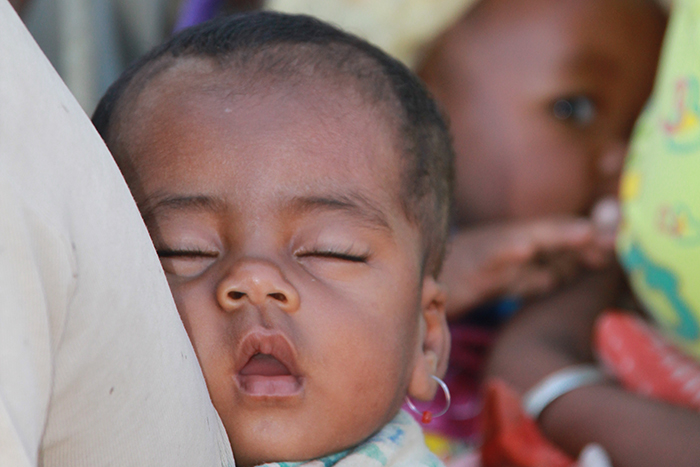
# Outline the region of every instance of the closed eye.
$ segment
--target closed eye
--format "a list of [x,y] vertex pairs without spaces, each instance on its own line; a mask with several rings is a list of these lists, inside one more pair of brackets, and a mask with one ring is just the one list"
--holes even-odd
[[329,249],[320,250],[300,251],[296,253],[296,258],[305,258],[309,257],[322,258],[327,258],[358,263],[366,263],[370,256],[369,253],[360,253],[362,254],[355,253],[350,250],[345,251]]
[[214,251],[207,251],[195,249],[156,249],[157,253],[159,257],[164,258],[216,258],[218,255],[218,253]]

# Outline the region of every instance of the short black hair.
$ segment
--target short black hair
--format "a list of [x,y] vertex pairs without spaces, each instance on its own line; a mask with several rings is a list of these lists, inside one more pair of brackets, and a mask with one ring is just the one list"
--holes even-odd
[[112,131],[119,118],[119,109],[126,94],[139,93],[155,75],[169,68],[181,57],[211,59],[235,73],[284,74],[284,79],[300,78],[300,70],[331,79],[349,76],[376,104],[386,106],[390,111],[386,113],[396,120],[403,165],[400,198],[407,216],[420,230],[423,243],[423,273],[438,277],[445,253],[450,221],[454,157],[448,128],[442,113],[420,80],[404,65],[365,41],[326,23],[305,15],[292,15],[270,12],[256,12],[218,18],[184,30],[165,43],[149,52],[126,70],[101,99],[92,118],[94,126],[114,152]]

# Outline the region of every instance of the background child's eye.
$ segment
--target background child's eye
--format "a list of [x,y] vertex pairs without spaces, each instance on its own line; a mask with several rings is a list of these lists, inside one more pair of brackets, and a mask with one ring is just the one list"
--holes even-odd
[[218,252],[193,249],[156,249],[164,270],[167,273],[179,276],[188,277],[192,277],[202,273],[215,261],[218,256]]
[[597,113],[596,106],[592,99],[586,96],[572,96],[556,100],[552,107],[552,112],[554,117],[562,121],[570,122],[582,127],[588,126],[595,120]]

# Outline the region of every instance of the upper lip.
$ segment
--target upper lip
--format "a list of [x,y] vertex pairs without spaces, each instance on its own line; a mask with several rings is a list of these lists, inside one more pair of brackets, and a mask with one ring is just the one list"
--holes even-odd
[[278,331],[263,329],[254,329],[249,332],[242,338],[238,347],[237,356],[235,362],[235,371],[237,375],[255,354],[265,354],[270,355],[280,361],[289,371],[294,376],[300,375],[297,363],[297,355],[294,347],[284,334]]

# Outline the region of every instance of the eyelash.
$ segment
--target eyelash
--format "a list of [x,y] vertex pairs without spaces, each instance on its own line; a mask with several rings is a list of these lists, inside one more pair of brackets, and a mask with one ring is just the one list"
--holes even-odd
[[[337,259],[357,263],[366,263],[370,256],[369,252],[360,254],[353,253],[351,247],[344,251],[331,249],[306,251],[300,251],[296,253],[296,258],[313,257],[320,257]],[[162,258],[196,258],[200,257],[211,258],[216,258],[219,254],[215,252],[193,249],[184,249],[180,250],[172,249],[157,249],[158,256]]]
[[317,250],[302,250],[295,253],[297,258],[312,257],[318,257],[329,258],[358,263],[366,263],[370,256],[369,252],[358,254],[352,252],[352,247],[345,250],[337,250],[330,248],[327,249]]
[[192,258],[199,257],[216,258],[219,254],[215,252],[195,249],[156,249],[157,253],[159,257],[163,258],[184,257]]

